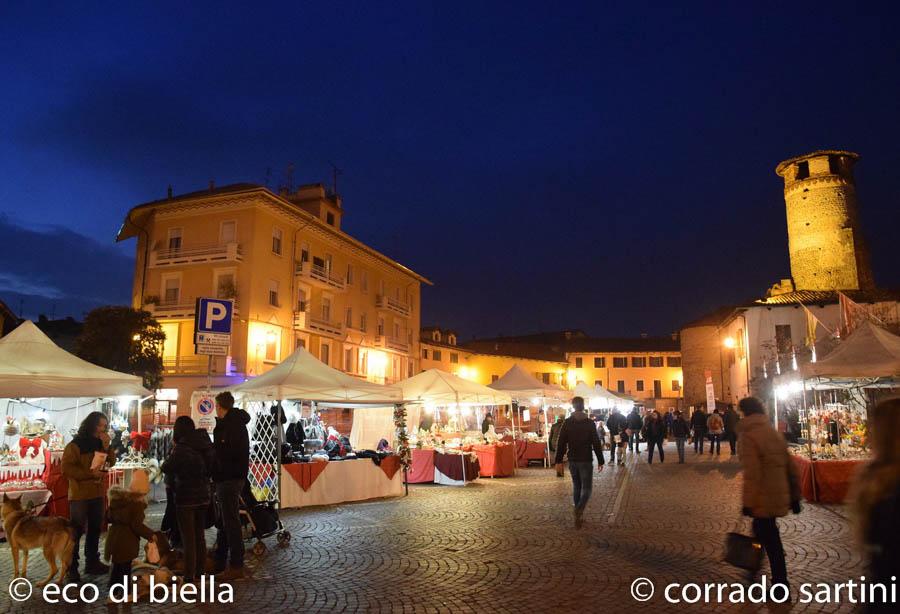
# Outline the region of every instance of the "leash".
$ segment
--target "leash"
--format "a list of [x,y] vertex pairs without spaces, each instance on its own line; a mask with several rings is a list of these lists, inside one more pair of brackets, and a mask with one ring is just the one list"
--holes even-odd
[[68,498],[67,494],[58,497],[50,499],[42,503],[35,505],[30,504],[26,511],[29,515],[36,516],[39,514],[35,511],[46,506],[51,503]]

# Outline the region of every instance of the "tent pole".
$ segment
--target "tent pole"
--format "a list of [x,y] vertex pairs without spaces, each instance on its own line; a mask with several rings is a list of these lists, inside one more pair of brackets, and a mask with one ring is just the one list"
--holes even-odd
[[549,429],[549,425],[548,416],[549,407],[544,402],[543,408],[545,427],[546,446],[547,454],[544,465],[546,468],[550,466]]

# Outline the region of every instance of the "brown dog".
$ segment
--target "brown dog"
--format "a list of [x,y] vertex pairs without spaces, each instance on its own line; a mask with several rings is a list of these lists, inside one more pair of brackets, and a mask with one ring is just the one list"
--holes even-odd
[[[39,547],[43,549],[44,556],[50,567],[50,574],[44,581],[37,583],[37,587],[49,583],[59,570],[58,582],[62,582],[69,568],[75,543],[74,529],[66,519],[59,517],[37,517],[22,509],[21,500],[7,497],[4,493],[0,510],[0,514],[13,559],[14,577],[19,577],[19,550],[24,552],[21,574],[21,578],[26,576],[29,551]],[[57,567],[57,557],[61,564]]]

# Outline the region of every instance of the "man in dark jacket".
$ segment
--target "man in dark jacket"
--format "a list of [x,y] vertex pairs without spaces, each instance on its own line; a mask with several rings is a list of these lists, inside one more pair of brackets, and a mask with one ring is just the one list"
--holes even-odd
[[629,439],[629,451],[640,453],[640,433],[643,427],[643,420],[637,407],[633,407],[632,410],[627,418],[627,428],[630,432]]
[[215,462],[212,475],[216,491],[216,498],[220,514],[221,526],[218,530],[216,556],[217,570],[225,570],[227,561],[228,569],[220,577],[223,582],[241,578],[244,574],[243,565],[244,552],[239,513],[239,497],[247,479],[249,468],[249,438],[247,428],[250,418],[247,412],[234,407],[234,399],[231,393],[226,391],[216,396],[217,419],[213,434],[215,457]]
[[724,413],[724,421],[725,437],[729,444],[731,456],[734,457],[736,454],[737,430],[740,418],[733,406],[729,404]]
[[582,525],[583,512],[592,492],[592,464],[591,451],[595,453],[598,463],[598,471],[602,471],[604,463],[602,444],[593,422],[584,411],[584,398],[575,396],[572,401],[574,413],[564,421],[557,445],[555,461],[558,473],[567,451],[570,471],[572,477],[575,527],[580,529]]
[[611,453],[611,464],[615,466],[616,460],[616,455],[618,450],[619,464],[624,466],[624,446],[619,447],[620,434],[626,429],[626,419],[615,406],[611,411],[611,414],[607,420],[606,427],[609,432]]
[[691,424],[693,431],[693,441],[695,453],[698,452],[702,455],[704,451],[704,441],[707,431],[707,421],[708,417],[702,406],[698,406],[691,417]]

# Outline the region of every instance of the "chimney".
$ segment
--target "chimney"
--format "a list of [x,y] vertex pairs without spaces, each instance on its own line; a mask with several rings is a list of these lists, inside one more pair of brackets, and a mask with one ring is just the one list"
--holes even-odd
[[172,199],[173,197],[173,188],[171,184],[169,184],[167,188],[167,197],[168,199]]
[[209,191],[213,191],[215,188],[214,180],[210,178],[209,183]]

